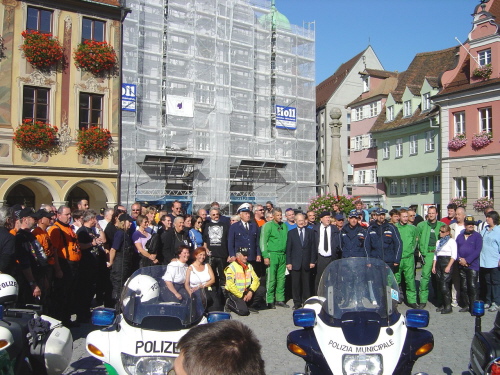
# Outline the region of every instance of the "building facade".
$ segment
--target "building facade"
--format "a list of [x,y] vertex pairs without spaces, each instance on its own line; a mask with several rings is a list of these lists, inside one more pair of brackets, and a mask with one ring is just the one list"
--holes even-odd
[[188,211],[208,205],[216,200],[228,211],[232,211],[243,202],[265,203],[268,199],[281,206],[305,207],[314,192],[316,154],[314,123],[314,65],[315,31],[312,23],[301,27],[290,24],[284,15],[278,12],[274,3],[267,0],[158,0],[147,2],[132,0],[126,3],[133,11],[124,24],[124,83],[136,90],[134,109],[123,111],[123,165],[121,179],[121,199],[126,205],[136,200],[159,204],[167,204],[175,199],[181,200]]
[[[92,208],[112,206],[117,202],[118,145],[120,84],[119,74],[109,75],[96,75],[75,67],[74,50],[85,40],[105,41],[115,48],[116,54],[120,56],[121,21],[126,13],[117,0],[85,1],[75,0],[63,1],[23,1],[5,0],[0,3],[0,26],[3,48],[0,64],[0,167],[2,171],[0,178],[0,204],[12,205],[18,203],[36,207],[43,203],[56,205],[73,204],[80,199],[88,199]],[[58,151],[50,155],[18,149],[13,141],[16,130],[25,120],[45,122],[57,127]],[[20,47],[24,41],[22,31],[53,35],[62,44],[63,58],[53,66],[41,68],[28,62]],[[78,155],[76,142],[78,130],[94,126],[110,130],[116,151],[106,158],[89,158]],[[116,68],[119,70],[119,58]]]
[[419,214],[424,215],[429,205],[440,205],[441,198],[440,120],[439,108],[429,99],[440,91],[439,75],[456,63],[458,47],[437,51],[417,54],[406,71],[400,74],[396,88],[389,94],[384,108],[372,127],[371,132],[377,144],[378,176],[385,183],[386,195],[385,207],[389,209],[394,208],[416,206]]
[[488,198],[492,200],[500,195],[500,146],[499,142],[500,126],[496,120],[500,117],[500,37],[499,33],[500,5],[499,0],[493,0],[477,6],[473,13],[473,25],[467,40],[459,51],[457,64],[442,75],[443,90],[432,99],[441,106],[442,130],[442,170],[443,186],[442,198],[443,208],[454,198],[467,198],[467,212],[474,213],[474,203],[481,198]]
[[343,113],[340,119],[342,123],[341,134],[341,155],[344,177],[344,190],[341,194],[352,193],[353,167],[349,164],[350,144],[350,137],[351,113],[345,106],[362,94],[364,89],[364,84],[358,73],[368,68],[382,70],[382,66],[371,46],[367,48],[340,66],[333,75],[316,86],[316,105],[317,161],[317,178],[316,182],[318,193],[323,194],[328,191],[329,174],[332,151],[332,133],[330,125],[331,119],[329,115],[332,108],[338,108]]
[[373,125],[384,107],[389,93],[396,88],[398,73],[372,69],[366,69],[359,73],[363,83],[363,93],[346,107],[351,110],[350,139],[350,151],[349,162],[353,169],[352,195],[358,196],[369,206],[377,206],[385,201],[385,186],[377,177],[377,143],[370,132]]

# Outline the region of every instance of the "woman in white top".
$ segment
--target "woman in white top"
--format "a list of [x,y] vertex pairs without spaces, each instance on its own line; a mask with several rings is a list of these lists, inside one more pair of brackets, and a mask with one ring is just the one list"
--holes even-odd
[[437,312],[441,312],[441,314],[448,314],[452,312],[451,299],[451,275],[452,267],[457,257],[457,245],[455,239],[451,238],[449,225],[446,224],[440,227],[440,239],[438,240],[435,252],[432,271],[436,275],[439,288],[441,292],[443,300],[443,306],[436,309]]
[[177,258],[168,264],[167,269],[162,278],[165,282],[166,286],[168,290],[165,296],[161,297],[165,300],[169,301],[173,298],[169,298],[172,294],[176,299],[180,301],[188,297],[184,286],[186,281],[187,262],[189,259],[190,254],[188,246],[181,246],[177,249],[176,254]]
[[216,290],[212,287],[215,282],[215,277],[212,269],[209,264],[205,264],[205,260],[207,255],[207,249],[204,247],[199,247],[194,250],[193,254],[194,262],[188,267],[185,285],[190,294],[198,290],[202,289],[207,300],[207,311],[220,311],[220,305]]

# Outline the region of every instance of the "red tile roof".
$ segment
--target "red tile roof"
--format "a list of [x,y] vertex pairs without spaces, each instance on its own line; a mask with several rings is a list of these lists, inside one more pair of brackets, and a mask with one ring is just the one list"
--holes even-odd
[[319,84],[316,88],[316,109],[325,106],[328,101],[335,92],[339,87],[351,70],[352,70],[356,63],[362,56],[365,53],[366,49],[361,52],[352,58],[348,61],[344,63],[338,68],[334,74]]
[[[373,74],[369,73],[370,77],[380,77],[385,78],[382,83],[378,85],[377,89],[372,89],[368,92],[363,93],[357,98],[353,101],[345,106],[347,108],[355,106],[360,104],[373,98],[378,96],[382,96],[387,97],[388,94],[393,91],[396,86],[398,82],[398,72],[393,72],[377,71],[388,73],[386,74]],[[369,68],[362,73],[368,73]]]

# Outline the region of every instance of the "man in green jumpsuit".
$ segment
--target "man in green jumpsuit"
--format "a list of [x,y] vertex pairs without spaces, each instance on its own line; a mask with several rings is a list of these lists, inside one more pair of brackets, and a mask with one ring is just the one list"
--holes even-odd
[[401,260],[396,273],[395,277],[399,285],[401,285],[404,276],[406,287],[406,294],[408,305],[412,308],[418,308],[416,296],[415,273],[414,251],[416,246],[417,234],[417,228],[409,222],[408,210],[402,208],[399,212],[399,221],[396,225],[402,241],[403,247]]
[[288,228],[282,221],[282,213],[281,209],[277,207],[273,209],[273,220],[267,223],[262,227],[261,238],[261,250],[264,263],[267,267],[266,286],[267,290],[266,299],[269,308],[274,309],[276,305],[283,307],[289,307],[285,302],[285,282],[286,260],[286,249]]
[[419,297],[420,303],[420,308],[424,308],[428,300],[429,290],[429,284],[436,245],[437,241],[439,238],[439,228],[445,224],[437,220],[437,211],[435,206],[430,206],[427,213],[429,218],[425,221],[421,222],[417,225],[417,234],[420,251],[425,263],[422,267],[422,271],[420,281]]

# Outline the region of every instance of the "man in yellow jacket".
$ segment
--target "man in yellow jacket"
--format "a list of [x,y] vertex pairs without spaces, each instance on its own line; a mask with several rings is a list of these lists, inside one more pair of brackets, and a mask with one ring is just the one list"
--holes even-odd
[[248,249],[244,248],[240,248],[236,253],[236,260],[226,267],[224,271],[226,279],[226,290],[228,297],[226,301],[225,310],[232,311],[241,316],[247,316],[250,312],[257,313],[260,308],[264,305],[265,289],[260,285],[260,281],[251,264],[247,262],[248,254]]

